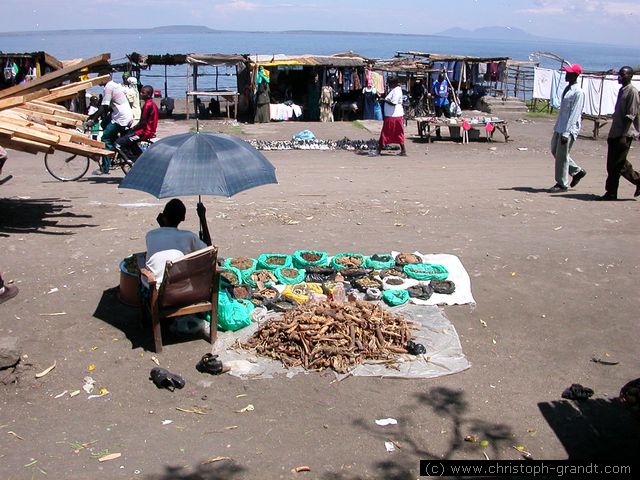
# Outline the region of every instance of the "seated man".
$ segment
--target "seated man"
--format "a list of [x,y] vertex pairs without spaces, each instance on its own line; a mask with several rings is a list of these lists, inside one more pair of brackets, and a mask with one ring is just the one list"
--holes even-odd
[[172,199],[166,205],[162,213],[158,214],[157,221],[160,227],[148,232],[146,236],[147,255],[146,260],[146,266],[155,275],[158,289],[163,278],[166,262],[175,260],[185,255],[211,245],[211,241],[205,217],[206,209],[202,203],[198,203],[197,210],[202,232],[201,238],[189,231],[177,229],[179,223],[185,219],[186,207],[180,199]]
[[144,101],[140,121],[135,125],[130,130],[116,141],[116,147],[125,157],[134,162],[142,153],[137,143],[142,140],[149,140],[155,136],[157,128],[159,115],[159,111],[153,99],[153,86],[147,85],[142,88],[140,94],[140,98]]

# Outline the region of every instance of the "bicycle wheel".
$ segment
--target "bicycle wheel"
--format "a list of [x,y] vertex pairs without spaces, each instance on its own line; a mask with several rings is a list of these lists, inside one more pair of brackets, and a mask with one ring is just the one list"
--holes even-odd
[[84,156],[56,150],[55,152],[45,154],[44,162],[47,171],[55,178],[61,181],[72,181],[77,180],[84,176],[88,170],[90,165],[90,159]]

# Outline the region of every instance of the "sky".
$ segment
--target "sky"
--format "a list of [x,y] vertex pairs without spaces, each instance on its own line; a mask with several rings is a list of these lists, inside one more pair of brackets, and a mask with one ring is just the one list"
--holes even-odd
[[582,41],[624,44],[628,41],[637,44],[640,40],[640,0],[612,1],[590,0],[407,0],[400,1],[384,0],[123,0],[0,0],[0,17],[3,21],[0,31],[28,31],[89,28],[143,28],[167,25],[203,25],[215,29],[261,31],[304,30],[328,30],[424,34],[435,34],[453,27],[468,29],[493,26],[518,27],[532,34],[546,37]]

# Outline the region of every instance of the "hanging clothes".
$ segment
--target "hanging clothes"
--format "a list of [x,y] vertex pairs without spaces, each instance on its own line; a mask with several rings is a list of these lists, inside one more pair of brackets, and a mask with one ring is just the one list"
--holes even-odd
[[544,68],[534,67],[534,74],[533,97],[535,99],[542,99],[549,100],[551,97],[551,92],[553,76],[553,70]]
[[377,90],[373,87],[366,87],[362,90],[364,99],[363,104],[363,120],[375,120],[375,106],[378,102],[378,94]]
[[268,123],[270,120],[270,90],[269,85],[266,81],[262,81],[262,82],[258,84],[258,89],[256,97],[256,111],[254,121],[256,123]]
[[359,72],[356,70],[353,71],[352,80],[353,80],[352,87],[353,90],[358,91],[362,89],[362,83],[361,81]]
[[323,87],[321,93],[319,102],[320,110],[320,122],[334,122],[333,113],[333,107],[334,91],[331,86],[328,85]]

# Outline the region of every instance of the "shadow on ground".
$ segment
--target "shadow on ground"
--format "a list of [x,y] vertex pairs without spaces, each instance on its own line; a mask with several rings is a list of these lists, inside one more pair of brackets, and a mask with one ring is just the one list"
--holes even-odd
[[215,464],[209,464],[199,465],[193,470],[180,466],[176,467],[170,466],[165,467],[166,472],[156,475],[150,475],[143,477],[146,480],[230,480],[242,478],[242,474],[247,470],[243,467],[238,465],[228,460],[222,460]]
[[[94,317],[122,331],[131,343],[133,349],[142,348],[148,351],[154,351],[153,335],[149,316],[143,318],[141,308],[129,306],[121,302],[118,297],[119,287],[114,287],[104,291],[93,314]],[[205,340],[208,344],[208,336],[203,333],[189,334],[169,331],[169,321],[162,321],[162,342],[164,347],[180,343]]]
[[569,460],[609,461],[618,460],[636,460],[640,451],[640,425],[618,400],[598,399],[591,399],[582,401],[569,401],[565,400],[548,402],[538,404],[540,411],[563,445],[568,455]]
[[[512,430],[508,425],[492,423],[481,419],[471,417],[466,414],[468,407],[464,392],[443,387],[436,387],[427,392],[415,395],[415,402],[402,406],[398,410],[411,412],[428,407],[436,417],[446,419],[448,425],[445,429],[449,438],[444,450],[438,451],[429,448],[426,440],[416,438],[416,430],[411,431],[410,426],[415,423],[411,418],[400,416],[396,427],[382,429],[373,424],[370,419],[356,419],[353,424],[367,434],[377,439],[382,444],[386,441],[394,442],[398,448],[395,460],[387,460],[373,464],[376,470],[375,478],[387,480],[413,480],[419,477],[419,465],[416,459],[428,460],[433,459],[443,460],[457,458],[460,452],[468,452],[479,458],[483,457],[483,448],[492,459],[500,459],[500,452],[513,444]],[[361,477],[332,471],[321,478],[328,480],[355,480]],[[473,436],[480,440],[489,441],[488,447],[481,447],[478,442],[468,442],[463,439],[467,436]]]
[[64,220],[92,218],[92,215],[80,215],[70,212],[71,205],[69,200],[56,198],[28,199],[10,198],[8,199],[0,199],[0,237],[7,237],[11,234],[32,233],[37,233],[49,235],[70,235],[75,232],[69,231],[87,227],[94,227],[98,225],[85,223],[68,223]]

